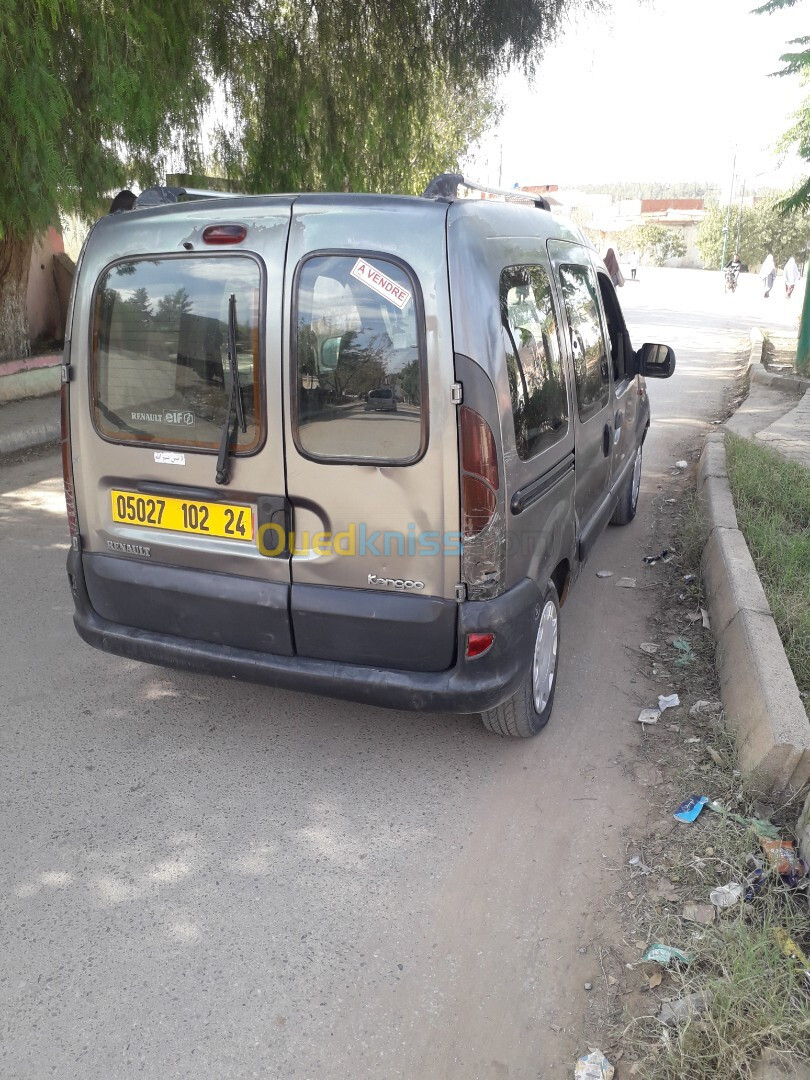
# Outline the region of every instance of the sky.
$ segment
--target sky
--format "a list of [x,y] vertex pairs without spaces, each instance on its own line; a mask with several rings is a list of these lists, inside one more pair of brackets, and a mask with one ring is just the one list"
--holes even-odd
[[499,85],[499,98],[507,103],[502,120],[464,164],[470,177],[497,185],[502,156],[502,186],[545,184],[564,186],[620,180],[708,180],[729,190],[735,146],[737,154],[737,190],[744,176],[749,186],[788,188],[802,172],[802,162],[794,155],[778,155],[773,148],[809,89],[796,77],[771,78],[790,39],[808,33],[809,2],[768,15],[751,15],[754,0],[609,0],[608,12],[575,16],[555,43],[547,49],[532,83],[520,72],[510,73]]

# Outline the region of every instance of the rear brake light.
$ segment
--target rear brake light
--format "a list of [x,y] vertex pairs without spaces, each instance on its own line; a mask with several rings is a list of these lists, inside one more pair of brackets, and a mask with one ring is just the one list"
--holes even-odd
[[70,535],[74,542],[74,546],[79,534],[72,469],[70,438],[69,383],[63,382],[61,386],[60,403],[61,425],[61,454],[66,507]]
[[217,245],[234,244],[239,243],[245,239],[247,230],[246,226],[237,224],[220,224],[218,225],[210,225],[205,228],[202,235],[203,242],[208,244]]
[[494,633],[471,633],[467,635],[466,654],[466,658],[473,658],[484,654],[490,649],[494,641]]
[[489,524],[497,506],[496,492],[499,486],[499,475],[497,453],[493,432],[483,417],[467,406],[461,406],[461,453],[462,477],[461,482],[463,535],[467,538],[476,537]]
[[482,416],[467,406],[461,407],[462,467],[464,471],[480,477],[489,483],[494,490],[498,489],[499,484],[498,465],[495,441],[492,431]]
[[492,491],[480,478],[469,476],[463,476],[462,484],[463,533],[465,537],[473,537],[479,534],[487,525],[491,519],[496,507],[496,496]]

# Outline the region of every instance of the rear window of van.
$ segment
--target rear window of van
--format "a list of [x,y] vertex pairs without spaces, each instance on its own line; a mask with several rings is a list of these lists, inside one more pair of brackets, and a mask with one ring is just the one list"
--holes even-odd
[[230,386],[228,351],[229,297],[235,296],[237,360],[247,431],[236,430],[231,451],[244,454],[258,447],[261,431],[259,344],[261,277],[258,264],[244,256],[212,257],[186,256],[120,262],[105,270],[96,289],[93,335],[92,391],[94,419],[98,432],[108,439],[217,451],[227,414]]
[[294,427],[296,442],[301,452],[317,460],[404,464],[417,460],[424,448],[426,429],[423,414],[423,337],[415,282],[401,264],[383,258],[340,255],[311,256],[299,269],[295,299],[295,328]]

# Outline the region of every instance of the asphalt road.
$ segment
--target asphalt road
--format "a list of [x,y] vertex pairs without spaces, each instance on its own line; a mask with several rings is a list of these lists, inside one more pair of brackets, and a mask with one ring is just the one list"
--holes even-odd
[[[15,1080],[55,1076],[62,1080],[280,1077],[286,1080],[540,1078],[571,1076],[588,996],[582,985],[600,974],[591,944],[624,851],[621,832],[646,814],[647,792],[639,760],[638,695],[653,691],[639,683],[632,651],[645,637],[655,589],[616,590],[621,570],[647,582],[641,560],[651,529],[651,499],[721,409],[747,330],[763,313],[752,282],[725,298],[718,274],[643,270],[621,295],[634,341],[667,341],[679,355],[676,377],[650,388],[654,420],[646,450],[640,513],[631,527],[607,531],[562,613],[563,646],[555,714],[544,734],[530,742],[499,740],[467,718],[391,712],[215,679],[178,674],[103,655],[84,645],[74,632],[64,566],[66,531],[57,454],[0,467],[0,592],[4,627],[0,647],[0,955],[0,1075]],[[775,295],[766,315],[773,324],[799,313]],[[613,580],[594,577],[602,566],[617,572]]]

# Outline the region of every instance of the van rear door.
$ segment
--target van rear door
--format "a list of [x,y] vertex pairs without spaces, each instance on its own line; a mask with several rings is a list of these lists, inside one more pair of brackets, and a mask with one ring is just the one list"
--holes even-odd
[[[219,207],[210,200],[176,208],[117,215],[99,222],[87,247],[73,321],[71,404],[71,437],[84,570],[91,604],[102,617],[128,626],[230,646],[285,655],[294,653],[289,618],[289,559],[283,551],[273,559],[262,554],[257,541],[263,526],[286,520],[280,362],[284,254],[289,230],[291,199],[275,199],[262,206],[248,200]],[[245,238],[234,247],[208,245],[202,234],[208,225],[244,224]],[[224,430],[227,430],[226,483],[216,483],[217,463]],[[230,361],[233,348],[242,408],[238,416]]]
[[412,199],[358,197],[331,204],[328,196],[303,196],[294,205],[287,266],[288,305],[291,333],[284,360],[291,407],[285,416],[287,485],[295,522],[295,552],[292,559],[291,620],[298,655],[405,670],[441,671],[455,662],[456,591],[460,571],[457,425],[452,395],[453,355],[445,250],[446,205]]

